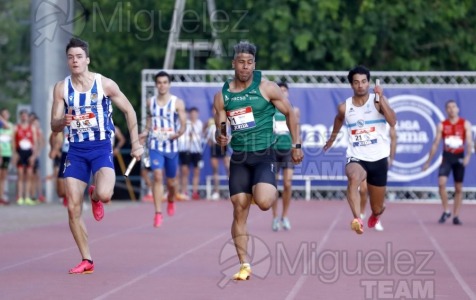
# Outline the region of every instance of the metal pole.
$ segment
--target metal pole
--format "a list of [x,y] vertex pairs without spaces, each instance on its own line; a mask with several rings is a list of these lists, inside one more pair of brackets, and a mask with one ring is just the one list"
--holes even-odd
[[[67,5],[73,5],[74,1],[54,0],[45,1],[41,0],[32,0],[31,5],[31,57],[32,93],[31,97],[32,111],[38,115],[46,142],[51,132],[50,127],[50,119],[52,99],[52,91],[55,83],[65,77],[68,71],[66,63],[65,48],[67,42],[71,36],[73,26],[70,14],[74,14],[74,10]],[[48,157],[49,144],[41,151],[39,158],[42,178],[52,174],[53,170],[52,162]],[[46,185],[46,196],[47,202],[52,202],[56,197],[53,181],[49,180]]]
[[167,46],[166,55],[164,62],[164,69],[173,69],[175,58],[176,48],[176,44],[178,41],[180,34],[181,27],[183,19],[183,14],[185,6],[185,0],[176,0],[175,3],[173,18],[170,30],[169,35]]

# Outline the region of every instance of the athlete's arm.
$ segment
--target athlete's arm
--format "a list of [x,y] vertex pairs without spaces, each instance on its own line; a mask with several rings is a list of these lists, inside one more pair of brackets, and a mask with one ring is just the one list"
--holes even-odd
[[187,118],[185,110],[185,105],[183,100],[181,99],[177,99],[176,102],[176,110],[178,114],[180,124],[180,128],[178,132],[173,136],[169,139],[176,139],[183,135],[186,129],[186,122]]
[[397,136],[395,126],[391,126],[389,130],[390,142],[390,150],[389,163],[389,167],[392,165],[395,158],[397,141]]
[[331,148],[339,133],[342,126],[344,122],[345,116],[345,112],[346,106],[344,101],[343,103],[339,104],[337,113],[334,120],[333,130],[329,138],[326,142],[324,146],[324,151],[326,151]]
[[49,154],[49,158],[52,159],[59,156],[61,149],[63,138],[63,134],[61,133],[53,132],[50,134],[49,141],[50,149]]
[[269,81],[262,81],[260,88],[264,91],[263,95],[286,117],[286,122],[291,134],[293,144],[300,144],[301,142],[299,131],[299,126],[297,118],[294,110],[289,101],[285,96],[277,84],[273,82]]
[[430,151],[427,162],[423,165],[423,170],[425,170],[428,168],[431,161],[436,152],[437,149],[442,137],[442,123],[439,123],[437,127],[436,135],[431,148]]
[[51,119],[50,124],[52,132],[62,132],[65,126],[68,126],[71,121],[71,118],[67,118],[64,113],[65,105],[63,97],[63,93],[64,81],[59,81],[61,82],[56,83],[54,87],[53,96],[53,103],[51,113]]
[[464,123],[465,131],[465,135],[466,147],[465,156],[463,161],[463,165],[466,166],[469,164],[470,158],[472,153],[473,147],[472,135],[471,124],[468,120],[465,120],[465,125]]
[[382,113],[384,116],[387,122],[391,127],[396,125],[396,114],[388,102],[388,101],[385,96],[381,95],[379,103],[374,104],[377,106],[378,111]]
[[151,126],[151,122],[152,122],[151,118],[151,114],[149,104],[151,100],[151,98],[148,98],[146,104],[146,122],[145,126],[139,136],[139,138],[141,142],[143,145],[146,143],[146,139],[149,133]]
[[2,128],[6,129],[10,129],[10,126],[6,119],[4,119],[0,114],[0,128],[4,127]]
[[221,134],[221,123],[224,122],[226,123],[227,119],[224,104],[223,96],[221,92],[217,92],[214,97],[214,108],[216,112],[215,116],[214,117],[216,127],[215,136],[216,143],[221,146],[226,146],[228,142],[228,138],[225,136]]
[[14,129],[13,131],[11,143],[12,151],[12,165],[16,167],[17,166],[17,162],[18,158],[16,146],[16,139],[18,127],[18,125],[14,125]]
[[[269,81],[262,81],[260,87],[261,90],[264,91],[263,96],[267,97],[272,104],[286,117],[286,123],[291,135],[293,145],[294,144],[301,144],[301,140],[299,128],[299,121],[296,115],[294,110],[289,101],[283,93],[279,86],[275,82]],[[293,146],[291,155],[294,163],[300,163],[303,158],[302,148],[294,148]]]
[[32,135],[33,141],[32,150],[32,154],[29,158],[29,164],[30,166],[34,166],[35,161],[39,154],[39,143],[38,138],[37,129],[35,126],[31,126]]
[[381,86],[375,86],[374,91],[375,93],[379,95],[379,102],[374,104],[379,112],[383,114],[387,122],[391,127],[396,125],[396,115],[394,111],[389,104],[388,100],[386,98],[383,94],[383,90]]
[[40,152],[46,145],[46,143],[43,132],[39,126],[38,124],[38,127],[34,128],[37,130],[37,134],[38,140],[37,139],[38,145],[38,152]]
[[119,127],[115,127],[115,137],[117,140],[113,151],[114,155],[118,155],[120,151],[124,145],[126,141],[126,139]]
[[105,94],[109,97],[114,104],[124,113],[126,120],[129,132],[131,144],[131,155],[139,161],[144,151],[144,150],[139,140],[138,131],[138,126],[137,117],[133,108],[130,102],[122,92],[117,84],[112,80],[103,76],[102,81]]

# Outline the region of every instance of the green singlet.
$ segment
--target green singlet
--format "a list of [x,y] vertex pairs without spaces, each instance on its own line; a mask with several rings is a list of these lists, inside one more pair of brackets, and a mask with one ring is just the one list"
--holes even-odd
[[263,150],[269,148],[275,141],[275,137],[273,131],[273,118],[276,110],[274,105],[260,94],[261,71],[253,71],[253,80],[250,86],[243,91],[235,93],[231,92],[229,87],[230,79],[225,83],[222,89],[225,110],[231,125],[232,133],[231,148],[236,151],[244,151],[249,152]]

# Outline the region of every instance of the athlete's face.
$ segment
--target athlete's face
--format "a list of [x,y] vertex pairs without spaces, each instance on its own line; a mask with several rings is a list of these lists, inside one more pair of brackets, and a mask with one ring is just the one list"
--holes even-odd
[[20,117],[20,122],[24,124],[29,123],[29,116],[28,112],[21,112]]
[[235,78],[239,80],[240,81],[245,82],[249,81],[252,77],[252,73],[255,68],[255,60],[254,55],[247,53],[239,53],[232,62],[232,66],[235,71]]
[[449,102],[446,106],[446,110],[449,118],[454,118],[458,116],[459,114],[459,109],[455,102]]
[[168,93],[170,88],[170,82],[167,76],[161,76],[156,79],[156,85],[159,95],[164,95]]
[[354,92],[354,96],[363,96],[367,95],[369,87],[369,81],[367,80],[367,76],[364,74],[354,74],[353,77],[352,81],[351,86]]
[[191,111],[190,112],[189,117],[192,122],[193,122],[197,121],[199,116],[198,111],[194,110],[193,110]]
[[85,52],[82,48],[78,47],[74,47],[76,48],[69,48],[67,54],[68,66],[70,70],[71,74],[79,74],[83,73],[88,70],[88,66],[90,62],[90,61],[89,57],[87,57]]
[[8,110],[7,109],[3,109],[5,110],[2,110],[0,114],[1,114],[1,115],[5,120],[9,120],[10,116],[10,114]]

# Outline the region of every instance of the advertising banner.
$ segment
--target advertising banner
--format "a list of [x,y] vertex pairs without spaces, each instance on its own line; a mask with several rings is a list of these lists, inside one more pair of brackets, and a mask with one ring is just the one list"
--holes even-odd
[[[476,124],[476,114],[473,113],[475,89],[466,88],[389,88],[384,88],[384,93],[390,102],[397,115],[397,148],[395,160],[389,171],[389,186],[420,187],[437,187],[437,173],[441,158],[442,148],[440,144],[436,155],[428,169],[424,171],[422,167],[426,161],[435,136],[438,124],[446,118],[445,103],[450,99],[455,100],[460,109],[460,116],[468,120],[472,124]],[[305,156],[303,163],[295,167],[295,176],[310,176],[326,185],[345,185],[345,170],[347,139],[345,124],[330,151],[324,152],[323,147],[332,129],[338,105],[353,94],[351,88],[303,88],[290,85],[289,96],[291,103],[300,110],[301,131]],[[192,86],[188,87],[173,87],[171,92],[185,101],[187,108],[196,107],[200,110],[200,117],[206,125],[211,114],[214,93],[220,91],[220,86]],[[476,158],[472,158],[466,172],[465,179],[465,187],[476,187],[476,173],[471,171],[476,168]],[[204,168],[202,172],[202,184],[204,176],[211,174],[209,159],[210,150],[206,147],[204,151]],[[448,184],[452,183],[451,175]],[[473,125],[473,134],[476,128]]]

